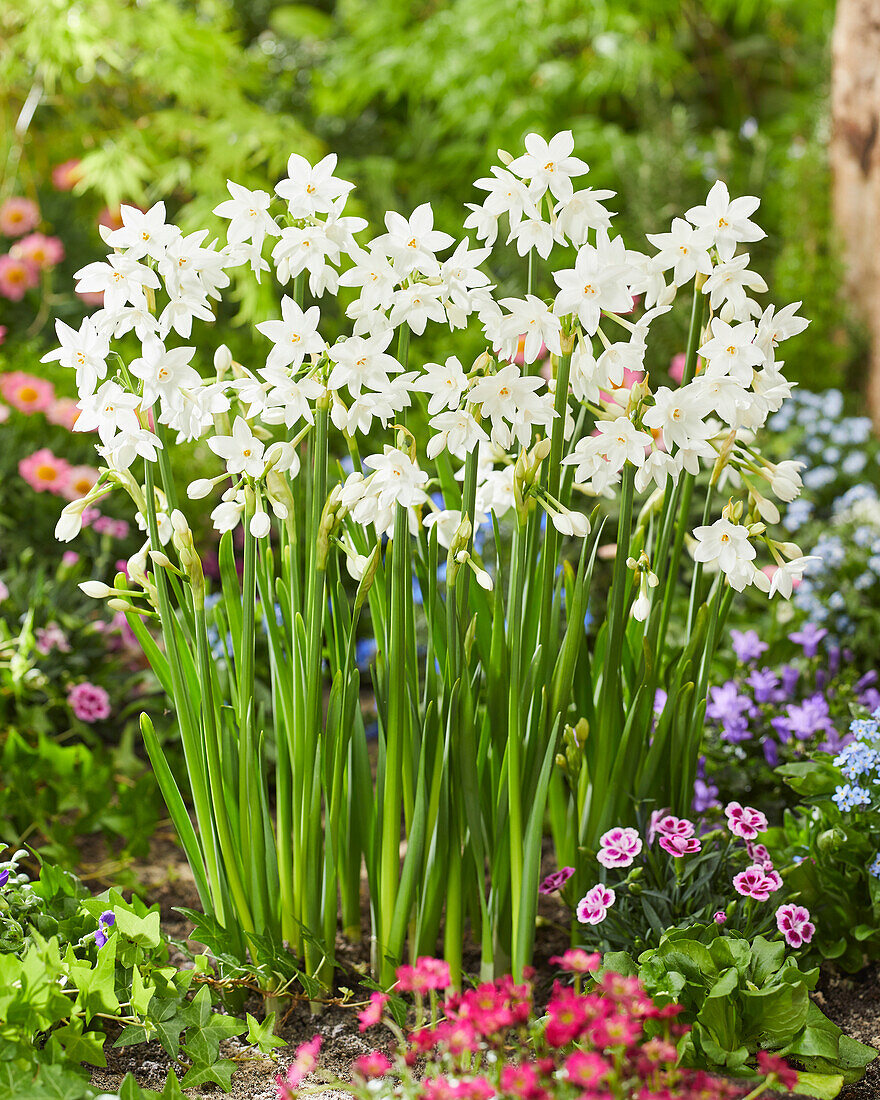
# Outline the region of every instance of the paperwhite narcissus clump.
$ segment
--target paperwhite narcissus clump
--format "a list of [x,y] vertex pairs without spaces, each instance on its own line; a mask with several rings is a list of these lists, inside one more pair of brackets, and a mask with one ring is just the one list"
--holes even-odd
[[[416,451],[403,449],[398,422],[417,396],[424,395],[431,430],[421,449],[427,461],[479,452],[475,527],[518,506],[515,464],[537,439],[550,436],[561,407],[567,410],[560,464],[573,468],[575,489],[584,496],[614,496],[626,466],[634,467],[636,491],[650,494],[704,468],[735,492],[722,517],[693,531],[694,560],[722,572],[737,591],[749,585],[788,597],[806,562],[797,546],[772,539],[763,523],[779,517],[771,496],[788,503],[801,489],[797,463],[767,463],[754,448],[754,434],[791,391],[774,358],[778,344],[807,326],[794,306],[762,308],[750,295],[768,289],[737,248],[765,236],[752,217],[760,202],[754,197],[731,198],[723,181],[714,184],[705,203],[672,220],[671,230],[647,236],[656,254],[633,251],[612,233],[607,191],[574,188],[589,167],[574,155],[570,131],[549,140],[529,134],[524,153],[475,184],[487,195],[463,221],[484,246],[437,231],[429,203],[410,214],[386,213],[386,232],[363,245],[354,240],[367,223],[343,213],[353,185],[336,177],[333,154],[314,166],[294,153],[274,198],[233,183],[214,213],[229,221],[226,246],[167,224],[162,202],[145,213],[123,206],[123,228],[102,232],[113,253],[77,272],[77,290],[104,292],[104,305],[76,330],[58,321],[60,348],[46,355],[75,371],[82,413],[75,430],[97,430],[107,469],[97,495],[114,479],[143,493],[127,472],[138,457],[155,463],[168,428],[181,441],[203,439],[226,467],[226,476],[192,483],[189,496],[199,498],[224,485],[212,519],[220,532],[238,525],[252,500],[250,533],[264,539],[272,528],[263,500],[281,517],[287,514],[272,475],[297,476],[296,446],[315,425],[315,407],[329,408],[332,425],[347,437],[393,429],[394,439],[364,461],[342,486],[340,508],[356,523],[392,533],[397,505],[407,508],[410,529],[436,528],[441,545],[451,545],[462,513],[433,503]],[[281,295],[280,315],[257,323],[253,347],[266,357],[263,366],[232,364],[226,354],[215,355],[215,375],[205,379],[192,365],[195,347],[176,344],[191,337],[194,319],[212,320],[214,303],[230,283],[229,270],[249,265],[258,277],[272,268],[261,252],[269,239],[277,282],[297,288]],[[707,299],[710,315],[698,350],[703,362],[682,387],[650,389],[648,378],[626,389],[626,378],[644,374],[652,322],[669,309],[678,289],[692,280]],[[556,245],[575,248],[573,263],[550,269],[559,291],[550,305],[533,294],[495,299],[485,264],[506,216],[509,242],[546,260]],[[409,333],[420,335],[430,323],[462,328],[475,315],[488,347],[468,371],[453,355],[443,363],[422,363],[408,353]],[[320,306],[303,307],[301,286],[306,275],[314,299],[350,287],[357,295],[346,308],[353,332],[329,345],[320,333]],[[559,532],[581,538],[590,530],[584,515],[537,491],[533,496]],[[566,404],[532,365],[547,351],[555,358],[572,356]],[[142,355],[118,370],[112,341],[133,330],[142,343]],[[66,508],[56,534],[66,541],[78,532],[81,501]],[[654,584],[646,563],[633,615],[645,618]],[[778,570],[772,586],[760,566],[759,551]],[[645,315],[630,321],[635,296],[644,296]]]

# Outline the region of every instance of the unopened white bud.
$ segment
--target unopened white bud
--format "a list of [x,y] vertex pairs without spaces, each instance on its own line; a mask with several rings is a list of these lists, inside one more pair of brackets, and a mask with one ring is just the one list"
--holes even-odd
[[202,478],[195,480],[188,485],[187,490],[187,496],[191,499],[201,499],[207,496],[211,491],[213,487],[213,481],[210,479]]
[[115,589],[102,582],[96,581],[86,581],[80,583],[78,586],[83,593],[91,598],[100,599],[115,595]]
[[221,344],[216,350],[213,357],[213,365],[219,377],[232,368],[233,358],[230,350],[225,344]]
[[258,511],[251,517],[250,524],[250,532],[254,538],[263,538],[267,536],[271,528],[271,521],[269,515],[264,511]]

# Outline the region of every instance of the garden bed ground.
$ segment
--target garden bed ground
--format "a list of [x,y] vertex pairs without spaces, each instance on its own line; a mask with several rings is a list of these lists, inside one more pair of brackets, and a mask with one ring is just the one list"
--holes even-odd
[[[296,1046],[318,1033],[323,1039],[321,1066],[344,1077],[353,1059],[384,1042],[374,1031],[368,1039],[360,1034],[354,1009],[333,1004],[315,1018],[305,1002],[294,1004],[279,1033],[289,1046],[280,1050],[278,1064],[266,1059],[251,1059],[245,1045],[234,1039],[222,1045],[223,1056],[242,1063],[234,1077],[230,1100],[276,1100],[275,1075],[288,1064]],[[141,884],[139,892],[146,901],[160,904],[163,930],[173,939],[185,940],[192,926],[174,908],[199,906],[190,870],[171,837],[160,833],[154,838],[149,859],[133,867]],[[814,996],[826,1014],[851,1037],[880,1048],[880,967],[871,967],[850,978],[827,969]],[[93,1085],[115,1092],[127,1072],[132,1072],[142,1086],[160,1089],[172,1064],[157,1042],[114,1050],[110,1041],[105,1048],[109,1066],[93,1074]],[[565,935],[554,918],[565,916],[552,911],[554,903],[542,898],[543,918],[536,945],[536,964],[539,995],[549,990],[553,975],[548,958],[566,947]],[[876,1100],[880,1095],[880,1059],[870,1066],[864,1080],[842,1091],[840,1100]],[[366,947],[339,942],[340,958],[355,967],[366,963]],[[191,1097],[219,1097],[223,1095],[216,1086],[188,1092]],[[328,1089],[323,1095],[332,1100],[345,1096]],[[248,1010],[257,1013],[261,1005],[255,1000]],[[353,986],[352,973],[340,984]],[[99,872],[93,883],[99,889],[102,880]],[[186,966],[184,956],[174,961]]]

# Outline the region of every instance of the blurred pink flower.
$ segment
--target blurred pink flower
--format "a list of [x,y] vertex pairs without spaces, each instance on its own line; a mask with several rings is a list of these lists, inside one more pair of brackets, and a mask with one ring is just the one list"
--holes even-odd
[[52,170],[51,177],[53,186],[60,191],[71,191],[82,176],[80,169],[80,159],[73,158],[59,164]]
[[19,237],[36,227],[40,219],[39,209],[33,201],[23,197],[13,197],[6,200],[0,207],[0,232],[8,237]]
[[0,375],[0,393],[7,402],[21,412],[29,415],[38,412],[43,412],[50,406],[55,397],[54,386],[48,380],[19,371]]
[[10,415],[10,409],[7,405],[0,403],[0,424],[8,420]]
[[15,257],[10,254],[0,256],[0,297],[4,297],[11,301],[20,301],[28,290],[38,285],[39,281],[39,268],[31,261]]
[[67,653],[71,652],[71,646],[66,635],[57,622],[50,622],[46,627],[37,629],[35,633],[35,647],[40,654],[46,655],[55,649],[62,653]]
[[[522,334],[519,338],[516,352],[512,361],[521,367],[525,364],[525,352],[524,354],[526,336]],[[544,359],[548,356],[548,348],[542,343],[535,361],[537,362]]]
[[66,482],[60,491],[60,495],[71,501],[84,496],[96,485],[99,475],[98,469],[86,465],[69,467]]
[[114,230],[122,228],[123,224],[120,207],[118,205],[113,208],[107,207],[103,208],[98,217],[98,224],[107,228]]
[[10,254],[17,259],[27,260],[33,263],[40,269],[52,268],[63,260],[65,253],[62,241],[57,236],[48,236],[41,233],[32,233],[25,237],[11,247]]
[[0,345],[4,344],[8,331],[7,326],[3,325],[0,325]]
[[48,491],[59,495],[66,485],[70,467],[65,460],[56,456],[47,448],[43,448],[20,460],[18,467],[20,476],[37,492]]
[[681,384],[683,377],[686,360],[686,353],[676,353],[671,360],[668,368],[668,372],[673,381]]
[[90,723],[105,719],[111,714],[109,694],[102,688],[87,681],[73,686],[68,693],[67,700],[76,718],[83,722]]
[[72,430],[80,414],[80,410],[76,401],[70,398],[59,398],[52,403],[46,411],[46,416],[49,422]]
[[76,294],[86,305],[103,306],[104,296],[104,291],[75,291]]
[[61,561],[63,566],[72,566],[78,563],[80,556],[76,551],[70,550],[66,550],[62,555]]

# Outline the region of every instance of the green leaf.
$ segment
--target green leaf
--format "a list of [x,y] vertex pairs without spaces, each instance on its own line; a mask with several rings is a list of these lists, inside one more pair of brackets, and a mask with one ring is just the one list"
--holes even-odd
[[276,1015],[273,1011],[261,1023],[249,1013],[246,1014],[247,1032],[247,1042],[255,1046],[264,1054],[269,1054],[272,1049],[287,1046],[286,1042],[274,1033]]
[[639,972],[639,968],[630,955],[623,951],[606,952],[602,959],[602,973],[609,972],[619,973],[624,976],[637,976]]
[[821,1100],[834,1100],[838,1095],[844,1084],[844,1077],[839,1074],[827,1074],[808,1072],[798,1072],[797,1092]]
[[756,985],[763,986],[771,976],[777,972],[782,964],[785,954],[785,943],[781,941],[770,941],[759,935],[753,940],[751,950],[751,970],[752,978]]
[[133,1009],[142,1014],[146,1013],[156,988],[152,982],[148,985],[145,983],[138,967],[134,967],[132,971],[132,988],[130,1001]]
[[121,908],[115,911],[116,919],[116,927],[120,933],[142,946],[154,948],[161,944],[160,921],[160,915],[158,911],[153,911],[142,917],[138,916],[132,911]]
[[819,761],[807,761],[782,765],[776,769],[776,773],[799,794],[809,797],[831,794],[841,782],[841,771],[830,763]]
[[711,998],[728,997],[737,987],[739,983],[739,975],[736,969],[732,967],[722,973],[721,977],[714,983],[707,995],[707,999]]

